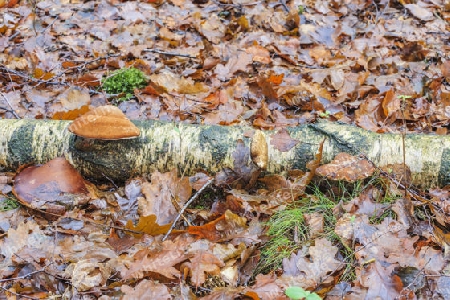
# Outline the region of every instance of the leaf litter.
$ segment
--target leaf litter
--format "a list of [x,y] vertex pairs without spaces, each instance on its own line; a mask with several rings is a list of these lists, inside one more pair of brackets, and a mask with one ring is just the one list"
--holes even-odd
[[[28,206],[0,212],[0,293],[9,297],[48,298],[57,295],[67,299],[197,299],[287,299],[284,292],[287,287],[298,286],[328,299],[394,299],[446,299],[450,297],[448,275],[449,223],[448,188],[434,189],[427,194],[400,191],[399,185],[409,182],[401,167],[379,170],[360,157],[338,154],[332,163],[320,166],[320,154],[308,165],[309,173],[294,170],[289,174],[264,175],[250,161],[250,150],[240,143],[234,156],[234,167],[216,174],[199,173],[189,178],[175,171],[131,179],[124,187],[99,186],[87,195],[70,190],[70,197],[81,197],[86,200],[56,211],[36,211],[42,201],[52,206],[44,194],[56,193],[60,199],[66,192],[57,190],[71,172],[56,165],[59,181],[37,176],[40,191],[27,200]],[[243,1],[102,1],[72,2],[0,0],[0,113],[3,118],[23,118],[72,120],[94,107],[116,101],[101,90],[102,80],[117,69],[138,68],[148,77],[148,86],[132,90],[134,98],[118,105],[131,118],[229,125],[249,124],[261,129],[276,129],[269,141],[280,151],[287,151],[297,144],[284,127],[308,123],[320,118],[356,124],[364,129],[380,132],[409,132],[446,134],[449,123],[449,89],[448,26],[450,6],[442,1],[343,1],[265,2]],[[259,274],[252,272],[267,258],[261,251],[268,240],[278,238],[266,235],[264,228],[277,213],[297,208],[326,206],[325,197],[332,200],[332,210],[302,211],[303,222],[295,223],[308,229],[289,228],[285,236],[298,246],[278,265]],[[209,175],[217,180],[195,203],[196,208],[188,208],[167,239],[163,241],[180,209],[209,179]],[[0,182],[2,201],[10,200],[12,186],[11,179]],[[341,180],[363,185],[356,194],[349,197]],[[313,183],[322,188],[321,196],[310,192]],[[16,177],[14,188],[18,195],[20,177]],[[323,189],[324,181],[336,184]]]

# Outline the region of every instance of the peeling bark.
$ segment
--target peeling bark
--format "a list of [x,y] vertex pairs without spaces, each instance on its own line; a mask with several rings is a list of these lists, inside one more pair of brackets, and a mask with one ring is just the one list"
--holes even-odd
[[[239,139],[243,140],[246,146],[250,147],[251,139],[244,134],[255,130],[249,127],[235,126],[221,126],[178,124],[155,121],[133,121],[141,130],[141,137],[134,139],[111,141],[90,140],[74,136],[66,129],[70,123],[66,121],[36,120],[0,120],[0,171],[15,170],[21,165],[26,164],[44,163],[58,156],[64,156],[85,176],[96,179],[108,179],[122,181],[139,174],[150,173],[155,170],[164,171],[176,168],[182,173],[187,175],[199,170],[205,170],[212,174],[226,167],[233,167],[233,154]],[[269,160],[266,173],[279,173],[293,169],[305,169],[306,163],[313,158],[321,141],[325,138],[323,161],[328,163],[338,152],[347,152],[355,155],[364,154],[378,166],[403,162],[402,145],[402,136],[398,134],[377,134],[350,125],[326,122],[321,122],[314,124],[287,128],[291,138],[299,141],[295,147],[285,152],[278,151],[271,143],[271,137],[275,131],[265,131],[269,155]],[[424,187],[442,186],[450,183],[450,140],[449,136],[420,135],[410,134],[405,137],[406,163],[411,170],[414,184]]]

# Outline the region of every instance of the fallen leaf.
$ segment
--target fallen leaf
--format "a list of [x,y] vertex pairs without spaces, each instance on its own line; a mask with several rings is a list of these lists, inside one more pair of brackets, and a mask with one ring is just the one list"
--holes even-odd
[[247,228],[246,223],[246,218],[240,217],[228,210],[221,216],[213,221],[201,226],[188,226],[187,233],[196,235],[200,238],[205,238],[211,241],[216,242],[220,240],[229,240],[234,238],[244,231]]
[[[156,216],[156,223],[162,226],[173,222],[179,210],[190,197],[192,193],[192,189],[190,185],[188,177],[178,178],[176,170],[165,173],[153,172],[151,176],[151,183],[142,183],[142,192],[145,196],[145,198],[141,197],[138,200],[139,211],[142,217],[152,215]],[[178,208],[174,206],[173,201],[179,206]]]
[[429,21],[433,19],[434,18],[433,14],[430,10],[425,7],[420,6],[417,4],[405,4],[404,6],[410,11],[412,15],[421,20],[425,21]]
[[87,183],[78,172],[65,158],[56,158],[43,165],[39,166],[28,167],[22,171],[16,176],[13,191],[14,195],[19,199],[21,203],[34,209],[45,210],[56,210],[55,213],[61,213],[66,209],[72,208],[73,206],[85,204],[91,197]]
[[134,256],[134,261],[121,270],[122,278],[126,280],[129,279],[139,279],[144,277],[144,272],[153,272],[162,275],[169,279],[179,278],[181,272],[173,266],[184,261],[189,257],[184,253],[190,241],[190,239],[179,238],[174,241],[164,241],[157,249],[151,250],[147,248],[139,251]]
[[168,300],[172,298],[168,288],[164,284],[144,279],[140,282],[134,287],[126,285],[122,285],[121,289],[124,294],[122,299],[126,300],[127,299],[153,299]]
[[205,282],[206,278],[206,274],[213,275],[220,275],[220,267],[225,266],[224,262],[220,260],[214,255],[205,251],[198,251],[193,258],[190,258],[191,265],[190,268],[192,273],[191,278],[192,283],[197,287]]
[[270,143],[274,146],[274,148],[281,152],[287,152],[297,145],[300,141],[291,138],[288,131],[284,128],[280,130],[275,134],[271,135]]
[[344,180],[350,182],[355,182],[353,181],[364,179],[372,175],[375,170],[374,166],[366,160],[358,157],[352,156],[347,153],[340,153],[328,164],[322,165],[316,169],[316,174],[327,178],[333,180]]
[[[171,226],[171,224],[168,224],[161,226],[156,222],[157,217],[154,215],[149,215],[147,216],[141,216],[137,225],[135,227],[133,224],[131,220],[128,220],[125,228],[135,231],[141,232],[150,235],[156,235],[163,234],[167,233]],[[142,234],[138,234],[136,233],[130,232],[135,238],[139,238],[143,235]]]

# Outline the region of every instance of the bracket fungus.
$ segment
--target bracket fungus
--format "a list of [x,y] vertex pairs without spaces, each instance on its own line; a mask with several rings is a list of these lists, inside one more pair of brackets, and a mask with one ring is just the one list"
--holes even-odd
[[100,106],[74,120],[68,127],[69,131],[78,136],[91,139],[112,140],[134,138],[140,135],[140,131],[125,115],[120,109],[114,106]]
[[13,193],[22,204],[31,208],[60,215],[62,215],[66,210],[78,205],[86,204],[92,197],[93,193],[90,183],[86,182],[80,174],[65,158],[60,157],[50,161],[43,165],[27,167],[18,173],[15,178],[13,189]]

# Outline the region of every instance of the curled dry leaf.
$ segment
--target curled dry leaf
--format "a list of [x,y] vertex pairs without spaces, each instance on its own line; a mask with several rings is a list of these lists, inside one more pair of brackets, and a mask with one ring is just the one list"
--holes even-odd
[[74,167],[64,158],[56,158],[43,165],[29,167],[20,172],[16,177],[13,189],[13,193],[21,203],[34,209],[44,210],[48,211],[51,210],[56,213],[62,213],[68,208],[78,205],[85,204],[91,197],[88,184]]
[[86,291],[94,287],[99,286],[103,286],[110,277],[112,270],[113,270],[110,262],[103,263],[97,262],[93,260],[85,259],[87,260],[81,260],[75,263],[73,263],[65,270],[65,274],[69,277],[71,277],[71,283],[77,290],[82,291]]
[[364,159],[353,156],[347,153],[338,153],[334,159],[331,163],[321,166],[316,169],[316,174],[327,178],[333,180],[344,180],[350,182],[355,182],[353,181],[364,179],[372,175],[375,170],[372,164],[368,161]]
[[253,136],[252,138],[250,150],[252,161],[261,169],[265,169],[267,168],[268,160],[268,146],[266,140],[265,135],[262,131],[258,130],[257,130]]
[[94,139],[113,140],[131,138],[139,136],[140,132],[138,128],[129,120],[120,109],[114,106],[100,106],[78,118],[68,127],[69,131],[81,137]]

